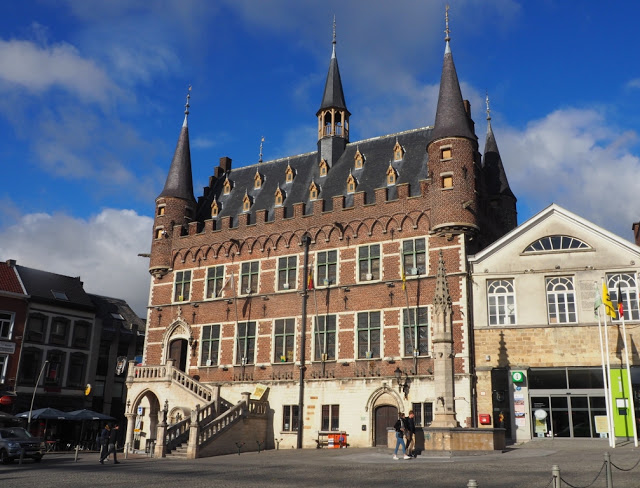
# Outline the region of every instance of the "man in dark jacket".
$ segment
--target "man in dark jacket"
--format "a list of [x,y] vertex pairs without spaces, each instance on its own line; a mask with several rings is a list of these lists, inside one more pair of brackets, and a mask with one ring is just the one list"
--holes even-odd
[[117,449],[119,430],[119,425],[115,423],[115,426],[110,430],[108,442],[108,448],[107,452],[105,456],[101,458],[100,462],[103,464],[105,458],[109,456],[109,454],[113,454],[114,464],[119,464],[119,461],[117,459]]
[[404,418],[406,443],[406,451],[408,455],[412,457],[416,457],[415,452],[415,415],[413,411],[414,410],[410,410],[408,416]]
[[109,424],[105,424],[105,426],[100,435],[100,463],[104,465],[104,459],[108,457],[108,445],[110,434],[110,428]]

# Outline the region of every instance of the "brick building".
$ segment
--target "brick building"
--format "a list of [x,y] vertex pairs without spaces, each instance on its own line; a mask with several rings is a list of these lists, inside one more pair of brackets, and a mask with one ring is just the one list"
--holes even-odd
[[188,442],[193,455],[220,439],[218,429],[209,427],[239,400],[243,392],[251,392],[254,402],[269,400],[265,438],[266,446],[313,447],[330,431],[346,431],[351,446],[387,445],[387,431],[401,411],[415,410],[419,425],[474,426],[470,284],[465,259],[517,226],[516,199],[510,189],[490,123],[484,157],[480,155],[469,103],[462,96],[447,35],[435,125],[358,141],[350,141],[350,119],[338,66],[335,37],[324,91],[317,114],[317,148],[311,152],[233,169],[230,157],[221,158],[201,196],[194,198],[187,110],[164,188],[156,200],[150,262],[151,288],[143,364],[128,371],[129,443],[139,436],[154,438],[164,415],[177,436]]

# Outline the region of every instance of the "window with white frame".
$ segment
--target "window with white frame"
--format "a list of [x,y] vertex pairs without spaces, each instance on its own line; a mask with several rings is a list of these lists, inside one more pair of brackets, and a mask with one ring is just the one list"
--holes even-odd
[[191,275],[191,270],[187,271],[180,271],[176,272],[175,284],[174,289],[174,302],[184,302],[189,301],[190,297]]
[[372,312],[361,312],[357,314],[357,334],[358,359],[368,359],[380,357],[380,340],[381,332],[380,311],[374,311]]
[[6,383],[6,375],[8,367],[8,360],[9,356],[7,355],[0,355],[0,384],[2,384]]
[[429,353],[429,315],[427,307],[411,308],[407,314],[407,309],[402,309],[404,338],[404,356],[427,356]]
[[297,257],[298,256],[289,256],[287,257],[282,257],[278,259],[278,291],[293,289],[297,288],[296,287]]
[[328,360],[336,360],[336,315],[322,315],[315,318],[316,327],[315,325],[314,358],[315,361]]
[[252,364],[254,363],[256,332],[256,322],[251,321],[249,322],[239,322],[237,328],[237,333],[236,364],[241,365]]
[[287,318],[285,319],[276,319],[274,326],[274,362],[294,362],[294,357],[295,324],[295,318]]
[[488,282],[487,292],[488,300],[488,311],[489,325],[512,325],[516,324],[515,294],[513,280],[509,279],[493,280]]
[[259,268],[259,261],[243,262],[241,268],[241,288],[240,293],[243,294],[257,293],[258,288]]
[[358,257],[359,281],[380,280],[380,244],[372,244],[374,245],[361,246],[358,250]]
[[335,431],[339,430],[339,405],[322,405],[321,428],[322,431]]
[[202,327],[201,338],[201,360],[200,362],[201,366],[215,366],[218,364],[220,337],[220,330],[221,326],[218,324],[213,325],[205,325]]
[[406,240],[402,242],[403,264],[406,276],[417,275],[422,274],[426,272],[426,242],[425,238],[415,238],[417,239]]
[[338,257],[337,250],[332,250],[328,251],[317,252],[317,270],[316,274],[317,278],[316,286],[327,286],[337,283],[337,265]]
[[[612,303],[616,306],[619,300],[619,293],[622,295],[623,309],[625,321],[636,321],[640,320],[640,313],[638,301],[638,290],[636,277],[635,273],[627,272],[629,273],[607,274],[606,276],[608,289]],[[617,320],[622,320],[619,316]]]
[[12,312],[0,311],[0,339],[11,339],[12,337],[13,327],[15,319],[15,314]]
[[576,323],[577,317],[575,299],[575,291],[572,277],[554,277],[546,279],[546,288],[548,315],[549,324],[570,323]]
[[211,267],[207,269],[206,288],[206,298],[216,298],[220,297],[224,283],[224,265],[217,266]]
[[299,411],[299,405],[283,405],[283,418],[282,431],[289,432],[298,431],[299,417],[298,413]]

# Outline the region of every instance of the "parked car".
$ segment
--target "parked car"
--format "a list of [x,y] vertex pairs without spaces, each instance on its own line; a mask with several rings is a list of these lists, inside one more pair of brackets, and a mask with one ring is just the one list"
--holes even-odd
[[21,452],[23,452],[23,458],[30,458],[39,463],[43,456],[42,439],[34,437],[22,427],[6,427],[0,429],[0,463],[7,464],[21,457]]

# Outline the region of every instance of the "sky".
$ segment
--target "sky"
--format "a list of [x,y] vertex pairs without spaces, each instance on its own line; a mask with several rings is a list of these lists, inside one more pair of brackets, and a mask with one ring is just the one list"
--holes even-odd
[[[0,167],[4,176],[0,189],[0,260],[15,259],[21,265],[81,278],[88,292],[125,299],[140,316],[145,317],[150,281],[147,258],[137,256],[151,249],[154,202],[163,187],[183,120],[186,93],[191,84],[189,127],[195,196],[200,195],[220,157],[231,156],[234,168],[257,163],[264,136],[263,161],[316,150],[316,112],[320,105],[330,58],[334,14],[336,19],[337,54],[350,120],[352,141],[433,125],[444,50],[445,2],[438,0],[357,1],[243,0],[27,0],[0,4]],[[640,137],[640,43],[637,32],[640,4],[629,0],[612,4],[595,0],[451,0],[449,13],[450,43],[464,99],[469,99],[482,151],[487,127],[485,96],[489,94],[492,125],[511,188],[518,199],[519,224],[554,202],[627,240],[633,240],[632,223],[640,220]]]

